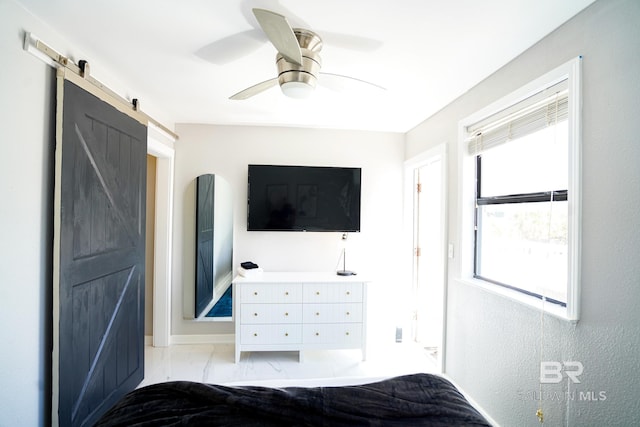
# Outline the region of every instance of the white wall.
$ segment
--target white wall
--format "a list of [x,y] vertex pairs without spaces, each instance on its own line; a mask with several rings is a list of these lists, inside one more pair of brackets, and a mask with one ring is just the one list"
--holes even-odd
[[[63,54],[73,58],[90,58],[94,76],[120,93],[127,93],[127,85],[121,81],[76,41],[71,42],[10,0],[0,0],[0,53],[3,59],[0,74],[0,122],[2,126],[2,153],[0,160],[0,341],[0,426],[33,426],[50,424],[51,331],[52,277],[53,160],[55,119],[55,70],[22,49],[24,32],[30,30]],[[153,100],[141,93],[139,97],[152,116],[162,119],[154,109]]]
[[[362,220],[360,233],[350,233],[348,240],[348,268],[374,280],[372,301],[376,301],[381,289],[392,298],[396,294],[390,291],[408,283],[398,276],[399,250],[402,215],[402,179],[404,151],[404,136],[400,134],[268,127],[247,127],[192,125],[177,125],[180,140],[176,145],[174,248],[172,335],[230,334],[234,331],[231,323],[194,322],[183,318],[193,316],[194,257],[195,245],[195,178],[202,173],[213,173],[221,176],[230,183],[234,199],[234,269],[243,261],[254,261],[267,271],[336,271],[341,249],[341,233],[246,232],[247,164],[309,165],[362,167]],[[392,322],[387,336],[391,340],[395,337]],[[389,320],[395,322],[392,315]]]
[[[638,215],[640,208],[640,120],[640,3],[636,0],[600,0],[453,103],[408,133],[406,154],[409,158],[444,140],[449,142],[449,242],[459,243],[457,138],[458,121],[572,58],[583,54],[583,200],[581,320],[576,325],[548,316],[544,319],[544,360],[579,361],[585,365],[581,384],[572,385],[572,390],[605,392],[606,401],[571,401],[562,396],[560,401],[548,397],[542,401],[546,425],[636,425],[640,414],[638,373],[640,369],[640,325],[637,308],[640,304],[640,231]],[[446,371],[503,426],[539,426],[535,413],[539,402],[531,397],[531,392],[538,392],[541,330],[540,313],[513,301],[458,282],[460,262],[457,257],[449,262],[447,343]]]
[[0,158],[0,237],[0,306],[0,385],[0,425],[45,425],[50,385],[44,380],[50,376],[50,347],[51,262],[53,171],[53,102],[55,94],[55,71],[21,50],[21,24],[36,26],[34,20],[24,16],[13,4],[3,1],[0,5],[0,51],[3,57],[0,82],[0,114],[2,126],[2,154]]

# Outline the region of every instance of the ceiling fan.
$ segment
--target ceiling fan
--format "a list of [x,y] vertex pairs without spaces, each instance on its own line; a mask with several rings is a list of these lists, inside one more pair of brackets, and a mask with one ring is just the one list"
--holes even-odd
[[314,91],[320,75],[357,81],[376,88],[384,90],[381,86],[356,78],[337,74],[320,72],[322,61],[319,53],[324,45],[320,36],[311,30],[299,28],[292,28],[285,16],[269,10],[254,8],[253,13],[262,29],[269,40],[277,50],[276,61],[278,72],[278,77],[264,81],[249,87],[233,95],[228,99],[235,100],[243,100],[261,93],[274,86],[279,85],[283,93],[288,97],[300,99],[308,97]]

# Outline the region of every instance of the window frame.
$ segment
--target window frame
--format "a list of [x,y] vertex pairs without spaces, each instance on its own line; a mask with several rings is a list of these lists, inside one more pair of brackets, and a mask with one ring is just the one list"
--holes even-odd
[[[582,57],[577,57],[529,83],[517,90],[460,121],[459,126],[459,193],[460,197],[459,222],[461,229],[459,245],[460,249],[460,273],[459,280],[523,303],[570,321],[579,320],[581,239],[581,64]],[[469,136],[468,128],[564,80],[568,82],[568,173],[568,190],[523,195],[495,196],[480,199],[482,204],[518,202],[542,200],[550,201],[552,195],[568,202],[567,293],[566,305],[534,294],[529,295],[526,290],[518,289],[475,276],[476,266],[476,227],[477,197],[480,193],[478,162],[476,154],[469,154],[467,143]]]

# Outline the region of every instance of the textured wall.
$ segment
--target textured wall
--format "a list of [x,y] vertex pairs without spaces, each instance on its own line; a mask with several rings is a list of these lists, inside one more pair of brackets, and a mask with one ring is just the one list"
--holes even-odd
[[0,303],[3,307],[0,311],[0,385],[0,425],[22,425],[26,426],[45,425],[49,417],[50,376],[51,292],[52,263],[51,258],[53,229],[51,220],[53,211],[53,132],[55,121],[55,71],[22,50],[20,24],[35,28],[37,21],[23,14],[11,1],[0,1],[0,48],[3,58],[3,66],[0,72],[0,110],[3,154],[0,158],[0,241]]
[[580,384],[545,386],[542,404],[547,425],[613,426],[635,425],[640,414],[638,372],[640,368],[640,322],[636,321],[640,301],[640,231],[638,215],[640,208],[640,143],[640,25],[640,3],[636,0],[600,0],[434,116],[407,134],[407,158],[429,148],[429,142],[449,141],[450,159],[449,242],[459,242],[457,141],[458,121],[572,58],[583,55],[583,175],[582,274],[581,317],[577,325],[546,315],[542,329],[540,313],[524,305],[459,282],[460,260],[449,260],[447,348],[446,371],[503,426],[539,426],[535,413],[538,405],[540,342],[544,334],[543,360],[580,361],[585,365]]

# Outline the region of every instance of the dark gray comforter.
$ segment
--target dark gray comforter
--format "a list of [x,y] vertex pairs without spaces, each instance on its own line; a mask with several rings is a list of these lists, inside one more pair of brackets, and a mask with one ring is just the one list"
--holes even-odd
[[263,426],[352,426],[356,425],[379,426],[490,426],[450,382],[438,376],[426,374],[414,374],[363,385],[307,388],[296,387],[274,388],[249,386],[233,387],[182,381],[155,384],[131,392],[105,414],[96,425],[101,426]]

